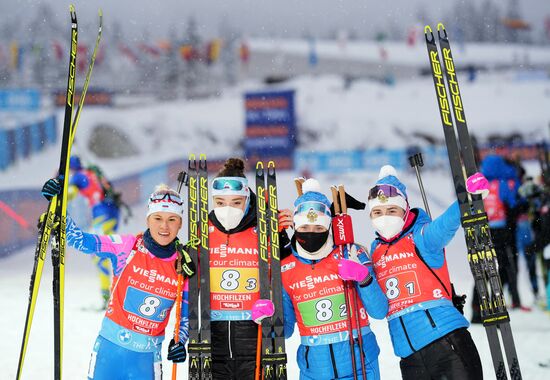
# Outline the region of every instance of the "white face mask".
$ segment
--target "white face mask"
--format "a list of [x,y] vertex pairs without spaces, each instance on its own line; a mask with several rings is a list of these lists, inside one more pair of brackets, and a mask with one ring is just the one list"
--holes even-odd
[[397,216],[384,215],[377,218],[371,220],[371,221],[375,229],[382,237],[386,239],[390,239],[397,235],[402,230],[405,223],[404,218]]
[[229,206],[220,207],[214,208],[214,212],[218,220],[225,229],[227,231],[231,230],[239,225],[244,216],[244,212],[242,209]]

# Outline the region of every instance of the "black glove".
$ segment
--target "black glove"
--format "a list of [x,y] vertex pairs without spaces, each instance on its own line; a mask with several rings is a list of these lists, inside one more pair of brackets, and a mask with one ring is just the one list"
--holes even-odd
[[455,292],[454,284],[451,284],[452,288],[452,300],[453,304],[458,311],[462,314],[464,314],[464,305],[466,302],[466,298],[467,296],[465,294],[459,295]]
[[[364,210],[366,208],[366,204],[356,199],[352,196],[345,192],[345,197],[346,205],[348,209],[360,210]],[[332,216],[335,216],[334,205],[332,202],[331,207],[331,212]]]
[[185,275],[189,278],[193,276],[196,272],[196,266],[187,251],[186,247],[177,240],[176,241],[176,249],[178,253],[178,258],[176,261],[176,270],[178,274],[181,273]]
[[172,361],[175,363],[181,363],[185,361],[186,360],[187,352],[186,354],[185,344],[181,342],[175,343],[174,339],[172,339],[169,344],[168,350],[168,354],[167,359]]
[[41,192],[44,197],[49,201],[55,196],[61,194],[62,188],[61,182],[59,178],[53,178],[46,181],[46,182],[43,186]]
[[[45,212],[40,215],[39,220],[37,224],[37,228],[40,230],[43,229],[47,221],[48,214],[49,213]],[[59,224],[59,217],[54,214],[53,213],[53,217],[51,221],[51,226],[49,227],[53,230],[57,228]]]

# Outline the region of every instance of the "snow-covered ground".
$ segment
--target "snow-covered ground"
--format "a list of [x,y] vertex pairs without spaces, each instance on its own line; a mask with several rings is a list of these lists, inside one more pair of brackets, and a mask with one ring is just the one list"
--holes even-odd
[[[65,328],[64,376],[68,379],[80,379],[86,376],[90,352],[102,319],[102,313],[91,310],[100,304],[97,278],[90,258],[71,249],[66,259]],[[0,322],[4,329],[4,343],[0,349],[0,366],[3,379],[14,378],[15,374],[28,299],[29,278],[32,268],[34,248],[29,248],[2,260],[0,267],[0,296],[9,307],[2,309]],[[549,369],[540,368],[538,363],[550,359],[550,352],[545,349],[545,342],[550,341],[550,316],[535,308],[532,312],[511,311],[512,326],[524,379],[546,379],[550,377]],[[31,335],[23,378],[28,379],[50,378],[53,371],[53,317],[51,297],[51,274],[49,257],[46,263]],[[473,282],[467,265],[463,235],[460,229],[447,251],[451,276],[458,291],[471,294]],[[433,213],[438,216],[453,198],[451,181],[447,173],[434,172],[425,174],[424,179]],[[372,325],[381,348],[380,363],[382,379],[400,379],[398,360],[393,353],[386,322],[372,320]],[[363,173],[358,175],[329,176],[325,175],[319,176],[322,187],[327,190],[332,183],[345,183],[350,193],[364,198],[367,186],[376,179],[376,173]],[[474,324],[470,329],[482,357],[485,376],[489,379],[494,377],[488,345],[483,327]],[[281,207],[290,207],[295,196],[293,183],[294,173],[279,173],[278,178]],[[365,212],[352,211],[356,241],[369,242],[372,237],[372,230]],[[121,232],[138,232],[144,228],[145,204],[135,208],[134,217],[128,225],[122,225]],[[295,355],[299,342],[296,334],[287,343],[290,380],[298,377]],[[522,298],[525,305],[533,305],[533,299],[528,283],[525,265],[521,260],[519,279]],[[402,180],[408,184],[408,193],[412,204],[421,205],[421,200],[414,174],[401,173]],[[172,363],[165,361],[163,368],[166,378],[170,378]],[[186,364],[180,366],[179,379],[185,379]],[[171,323],[167,330],[169,337],[173,332]],[[470,314],[470,309],[467,305],[465,313]],[[186,231],[182,230],[180,236],[186,236]]]

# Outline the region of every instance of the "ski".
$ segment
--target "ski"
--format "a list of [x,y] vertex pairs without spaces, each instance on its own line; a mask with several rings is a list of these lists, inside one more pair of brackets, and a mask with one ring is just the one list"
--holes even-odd
[[[263,360],[269,361],[274,370],[274,378],[278,380],[287,380],[287,370],[286,366],[287,360],[285,348],[284,323],[282,293],[282,287],[280,257],[279,230],[278,219],[278,205],[275,162],[269,161],[267,167],[267,180],[268,214],[270,236],[271,254],[270,260],[271,274],[271,283],[272,299],[274,306],[274,314],[272,318],[274,351],[272,355]],[[271,379],[267,376],[266,379]]]
[[73,120],[71,127],[71,142],[74,138],[74,134],[76,130],[80,117],[89,85],[91,76],[95,62],[96,56],[98,52],[102,34],[102,30],[103,14],[100,8],[98,12],[99,18],[99,22],[98,33],[96,39],[95,45],[91,56],[90,61],[85,78],[80,97],[79,101]]
[[[78,27],[75,9],[71,4],[70,8],[71,24],[71,38],[69,60],[69,68],[67,84],[65,112],[59,169],[59,173],[62,177],[64,192],[53,198],[49,203],[45,220],[39,221],[39,235],[35,254],[33,271],[31,275],[29,301],[16,378],[21,378],[35,307],[47,249],[52,232],[55,238],[52,242],[52,262],[54,266],[54,277],[53,281],[54,299],[54,379],[61,379],[62,357],[62,339],[63,335],[62,324],[62,312],[63,302],[62,295],[59,290],[63,287],[64,281],[65,220],[60,220],[59,226],[54,226],[55,218],[66,215],[66,206],[67,186],[66,175],[68,171],[68,166],[72,133],[71,124],[74,96],[77,47]],[[65,209],[62,213],[63,204]]]
[[[199,343],[199,283],[200,271],[189,279],[188,287],[189,301],[189,342],[188,346],[189,362],[189,380],[199,380],[201,365]],[[188,192],[188,241],[197,241],[199,228],[198,219],[198,185],[197,187],[198,171],[197,164],[195,155],[190,154],[188,164],[189,183]],[[198,264],[198,245],[189,246],[189,254],[193,262]]]
[[282,307],[282,297],[279,238],[278,231],[278,209],[275,162],[269,161],[266,169],[263,162],[257,162],[256,169],[257,219],[259,266],[260,292],[260,298],[272,300],[275,310],[274,315],[270,318],[264,318],[259,328],[261,332],[257,347],[261,347],[257,363],[257,378],[262,378],[267,380],[276,379],[287,379],[285,343],[284,338],[284,323]]
[[[268,239],[269,237],[267,219],[267,209],[265,175],[265,168],[263,162],[257,162],[256,167],[256,190],[257,200],[256,204],[259,266],[260,299],[271,299],[270,291],[269,272],[269,250]],[[257,358],[257,366],[256,370],[258,374],[255,378],[271,378],[273,369],[270,363],[264,359],[273,353],[273,344],[271,336],[273,327],[271,318],[264,318],[259,327],[260,334],[257,344],[261,348],[259,352],[259,358]]]
[[[176,298],[175,302],[176,322],[175,322],[173,338],[175,343],[179,342],[181,318],[181,310],[183,299],[184,273],[182,265],[183,259],[183,255],[181,250],[189,248],[182,247],[178,239],[176,247],[178,253],[178,257],[176,263],[177,283]],[[181,189],[187,182],[187,172],[183,171],[178,174],[177,182],[178,181],[177,193],[181,195]],[[172,363],[172,380],[177,380],[177,363]],[[193,245],[193,242],[189,242],[188,245]]]
[[189,378],[195,380],[212,379],[211,335],[210,320],[210,291],[208,227],[208,180],[206,156],[200,154],[198,163],[195,154],[190,154],[189,159],[188,220],[189,241],[199,241],[198,246],[190,246],[189,254],[193,262],[197,263],[199,270],[189,281],[189,343],[188,347],[189,359]]
[[[511,330],[502,287],[498,273],[498,265],[485,211],[481,196],[468,194],[465,183],[465,176],[470,176],[478,171],[464,113],[464,108],[458,84],[458,80],[447,34],[442,23],[437,25],[439,44],[443,58],[441,62],[435,37],[430,26],[425,26],[425,37],[430,65],[442,123],[454,185],[461,213],[461,223],[464,230],[467,249],[467,256],[480,300],[481,317],[487,334],[494,367],[497,379],[508,379],[498,330],[500,330],[511,379],[521,379],[521,373]],[[449,90],[450,96],[446,95]]]
[[200,335],[201,353],[202,357],[201,380],[212,380],[211,332],[211,325],[210,320],[211,316],[210,297],[210,265],[209,244],[208,201],[209,191],[206,155],[202,154],[199,157],[199,170],[198,174],[199,194],[199,226],[200,236],[199,251],[200,281],[200,298],[201,312]]

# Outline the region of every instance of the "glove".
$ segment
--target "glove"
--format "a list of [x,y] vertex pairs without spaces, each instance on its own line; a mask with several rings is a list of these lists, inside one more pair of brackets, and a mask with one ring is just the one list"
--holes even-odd
[[293,226],[293,218],[291,210],[287,209],[284,209],[279,211],[278,216],[278,224],[279,228],[278,232],[281,232],[286,229]]
[[[37,224],[37,228],[40,230],[44,227],[47,221],[48,212],[45,212],[40,215],[39,220]],[[57,228],[59,224],[59,217],[54,214],[52,220],[52,222],[50,228],[53,230]]]
[[359,263],[352,260],[345,259],[341,259],[338,265],[338,269],[340,277],[344,280],[350,280],[358,282],[362,286],[367,286],[372,282],[373,278],[368,268],[364,265]]
[[466,187],[468,192],[472,194],[481,195],[484,200],[489,194],[489,182],[482,173],[478,172],[467,178]]
[[59,178],[53,178],[46,181],[46,182],[43,186],[41,192],[44,197],[49,201],[55,196],[61,194],[62,189],[61,182]]
[[256,324],[260,324],[264,318],[273,316],[274,312],[274,305],[272,301],[267,299],[258,299],[252,307],[252,318]]
[[193,276],[196,272],[196,266],[187,251],[185,246],[178,240],[176,240],[176,249],[179,255],[178,259],[176,261],[176,270],[178,274],[183,273],[189,278]]
[[181,363],[185,361],[186,360],[187,352],[186,354],[185,344],[181,342],[177,342],[177,343],[172,339],[169,344],[168,350],[168,354],[167,359],[173,361],[173,363]]

